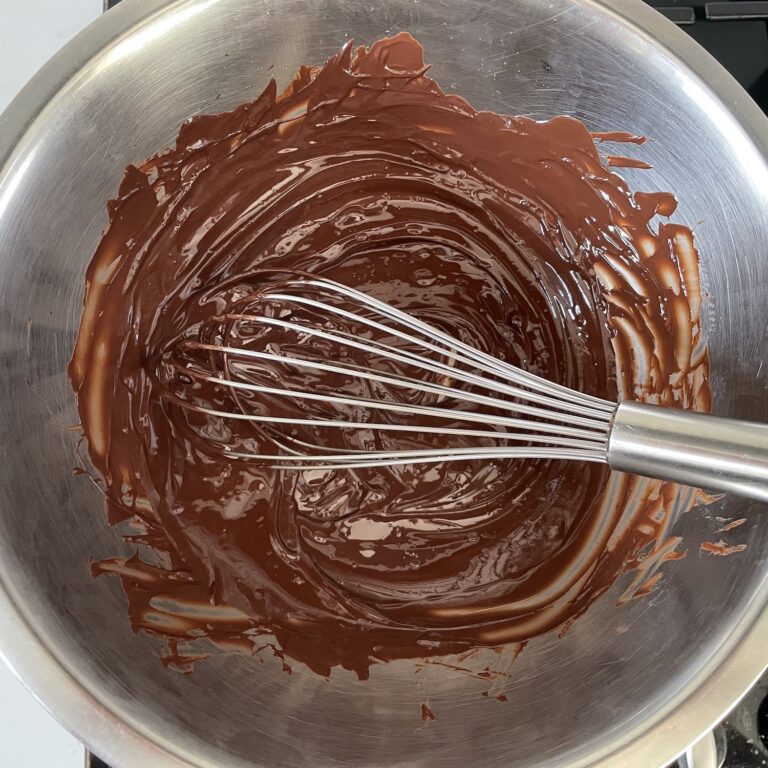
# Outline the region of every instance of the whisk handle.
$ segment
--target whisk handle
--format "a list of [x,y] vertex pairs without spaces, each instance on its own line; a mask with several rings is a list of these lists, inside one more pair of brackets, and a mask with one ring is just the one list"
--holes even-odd
[[609,437],[608,464],[616,470],[672,481],[713,491],[727,492],[768,503],[768,424],[725,418],[689,411],[633,402],[623,402],[618,406]]

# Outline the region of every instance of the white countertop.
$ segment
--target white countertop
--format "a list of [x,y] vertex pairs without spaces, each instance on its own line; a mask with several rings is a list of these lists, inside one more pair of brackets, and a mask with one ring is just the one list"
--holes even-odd
[[[26,82],[54,52],[103,11],[103,0],[0,0],[0,111],[2,111]],[[79,741],[58,724],[0,660],[0,767],[5,768],[84,768],[85,750]]]

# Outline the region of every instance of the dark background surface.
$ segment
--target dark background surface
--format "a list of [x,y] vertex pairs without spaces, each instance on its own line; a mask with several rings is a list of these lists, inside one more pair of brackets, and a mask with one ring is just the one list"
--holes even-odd
[[[706,2],[702,0],[645,0],[676,23],[720,61],[751,95],[764,111],[768,114],[768,1],[756,0],[749,2],[730,0],[723,2]],[[761,701],[753,695],[748,698],[720,728],[718,735],[720,743],[727,743],[724,768],[764,768],[768,763],[768,695]],[[110,768],[95,755],[90,755],[88,765],[92,768]],[[105,10],[115,6],[121,0],[105,0]]]

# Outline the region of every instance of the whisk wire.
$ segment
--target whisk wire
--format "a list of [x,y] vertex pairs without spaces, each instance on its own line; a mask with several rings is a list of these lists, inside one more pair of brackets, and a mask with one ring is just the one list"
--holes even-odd
[[[415,414],[453,420],[458,418],[469,422],[500,425],[520,429],[532,428],[530,421],[454,409],[436,408],[427,406],[407,405],[356,397],[344,397],[297,390],[290,390],[211,376],[206,376],[205,380],[211,383],[227,386],[237,390],[296,398],[340,405],[361,406],[369,409],[387,411],[406,414]],[[584,429],[579,429],[547,424],[537,424],[534,429],[556,435],[564,434],[595,442],[599,445],[605,444],[605,439],[599,435]],[[200,406],[195,406],[197,410],[221,417],[226,416],[232,419],[267,423],[278,421],[278,417],[269,417],[248,413],[235,413],[218,411]],[[309,424],[320,426],[353,426],[355,422],[284,418],[279,423]],[[488,432],[484,435],[500,438],[512,439],[511,433],[495,432]],[[367,422],[359,422],[364,427],[370,429],[373,425]],[[422,424],[413,430],[423,432],[425,428]],[[439,432],[444,433],[446,428],[441,427]],[[525,439],[532,439],[527,434]],[[390,425],[395,428],[401,425]]]
[[[439,452],[426,450],[418,451],[365,452],[365,459],[359,459],[355,454],[342,454],[317,457],[317,463],[312,463],[311,469],[323,471],[338,469],[354,469],[411,464],[440,463],[450,460],[454,461],[527,458],[532,459],[560,459],[581,460],[598,463],[606,461],[604,455],[599,452],[553,448],[506,448],[488,449],[452,448],[444,449]],[[276,469],[297,469],[290,462],[305,463],[309,457],[301,456],[282,456],[232,451],[227,451],[229,457],[255,461],[271,461]],[[276,460],[287,464],[274,463]]]
[[[269,300],[279,300],[310,306],[323,312],[337,315],[380,331],[397,336],[401,340],[419,345],[446,357],[446,346],[450,353],[449,357],[464,364],[493,375],[500,375],[516,383],[525,385],[529,389],[522,389],[468,374],[465,382],[507,393],[514,397],[523,396],[532,401],[562,410],[569,408],[574,412],[594,415],[596,407],[609,421],[616,404],[578,393],[516,368],[474,349],[428,325],[423,323],[430,336],[438,337],[445,347],[441,347],[393,328],[335,306],[292,294],[277,293],[264,296]],[[393,319],[408,325],[422,323],[385,304],[381,304]],[[399,349],[396,354],[401,362],[403,357],[411,357],[413,365],[428,369],[425,364],[427,358]],[[340,338],[327,336],[325,331],[301,325],[301,332],[339,342]],[[435,361],[429,362],[444,369],[456,379],[456,368]],[[377,344],[381,354],[392,359],[392,351],[384,344]],[[569,405],[546,394],[540,395],[530,389],[546,393],[557,392],[562,399],[568,400]],[[363,349],[358,341],[351,339],[346,342],[359,349]],[[283,323],[275,318],[260,318],[259,322],[271,321]],[[462,346],[473,355],[469,357],[462,353]],[[358,294],[371,302],[376,301],[363,294]],[[238,315],[228,315],[234,319]],[[590,406],[580,405],[589,402]],[[561,389],[567,394],[563,395]]]
[[[301,279],[285,283],[296,292],[272,291],[257,295],[259,300],[289,309],[292,320],[249,312],[229,312],[217,318],[229,331],[222,336],[182,342],[183,348],[220,356],[220,365],[210,357],[213,373],[175,360],[172,367],[182,376],[238,392],[401,415],[463,422],[493,427],[488,429],[333,418],[276,416],[246,411],[227,411],[172,394],[168,396],[179,405],[216,418],[250,422],[260,427],[283,453],[278,455],[244,451],[224,445],[225,454],[233,458],[266,461],[285,469],[334,469],[431,463],[452,460],[536,458],[563,458],[606,462],[608,437],[616,404],[557,385],[474,348],[424,322],[359,291],[325,279]],[[494,413],[324,392],[254,382],[262,370],[257,363],[268,362],[345,377],[494,409]],[[308,339],[322,340],[345,349],[361,352],[369,359],[382,359],[418,372],[427,372],[442,377],[445,383],[428,381],[351,362],[319,360],[285,351],[278,352],[234,346],[229,332],[238,322],[255,327],[273,328],[295,334],[300,346]],[[516,446],[400,448],[396,450],[335,449],[328,445],[309,443],[293,434],[282,434],[280,426],[411,434],[433,434],[525,444]],[[321,327],[314,321],[295,322],[295,307],[350,323],[351,330]],[[299,293],[306,290],[320,291],[320,295],[345,300],[365,310],[365,315]],[[360,328],[367,334],[384,334],[385,340],[357,335]],[[411,348],[393,347],[388,339],[402,341]],[[456,381],[470,388],[451,386]]]
[[[560,422],[578,424],[578,428],[564,426],[557,424],[535,424],[537,430],[554,434],[562,433],[584,437],[590,436],[589,427],[602,432],[606,429],[603,422],[582,417],[571,417],[566,413],[554,413],[535,407],[481,395],[439,384],[429,384],[404,378],[374,373],[349,366],[335,365],[254,350],[196,342],[187,345],[200,350],[214,351],[235,356],[286,363],[296,366],[331,373],[347,374],[358,378],[443,396]],[[359,405],[374,409],[406,413],[411,412],[443,418],[455,418],[459,416],[471,421],[500,424],[511,427],[531,428],[531,421],[466,412],[460,410],[409,405],[405,406],[364,398],[346,397],[273,387],[208,375],[202,375],[206,381],[240,390],[348,405]],[[419,367],[446,373],[439,365],[435,367],[426,364]],[[280,321],[280,325],[294,329],[303,327]],[[483,379],[486,389],[493,389],[494,383]],[[186,375],[195,375],[194,369],[182,369]],[[367,345],[358,345],[360,349],[368,351]],[[446,367],[451,376],[455,373],[450,367]],[[514,388],[518,395],[526,393]],[[396,355],[387,356],[394,360],[398,359]],[[230,366],[240,366],[236,360]],[[253,317],[254,321],[261,321],[260,317]],[[462,375],[453,377],[467,380]],[[479,377],[471,377],[472,382]],[[245,365],[240,370],[247,370]]]
[[[598,409],[611,413],[615,410],[615,403],[590,395],[575,391],[523,370],[470,346],[430,325],[358,290],[327,279],[310,279],[303,281],[293,281],[289,284],[298,286],[304,284],[327,290],[353,299],[362,305],[376,310],[381,314],[429,337],[436,338],[450,349],[467,354],[471,365],[479,367],[477,360],[481,360],[492,369],[504,375],[511,380],[532,389],[544,392],[557,392],[563,399],[575,402],[590,402]],[[385,330],[391,330],[384,325]]]

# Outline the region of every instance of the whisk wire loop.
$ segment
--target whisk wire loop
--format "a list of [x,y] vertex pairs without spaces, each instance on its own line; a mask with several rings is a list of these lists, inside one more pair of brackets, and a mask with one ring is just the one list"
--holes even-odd
[[[195,363],[173,361],[172,366],[179,376],[207,383],[247,397],[276,397],[300,403],[318,403],[373,413],[483,425],[485,429],[445,425],[412,424],[379,420],[281,416],[245,410],[224,410],[173,394],[168,396],[179,405],[219,419],[249,422],[260,427],[284,453],[276,455],[224,446],[225,453],[232,458],[265,461],[285,469],[346,469],[484,459],[573,459],[606,462],[608,439],[616,404],[560,386],[478,350],[423,321],[359,291],[329,280],[308,278],[288,281],[280,290],[266,290],[257,296],[265,311],[227,312],[217,319],[228,328],[242,323],[253,329],[277,329],[296,338],[288,352],[237,346],[228,334],[181,342],[182,349],[203,352],[220,360],[221,366],[209,372]],[[321,429],[371,433],[431,434],[493,441],[492,445],[382,450],[351,448],[342,451],[280,432],[280,427]],[[288,368],[341,377],[404,392],[431,395],[444,405],[421,405],[404,401],[258,383],[259,363],[280,363]],[[361,352],[367,361],[386,361],[397,369],[383,371],[370,364],[357,364],[346,359],[330,361],[293,353],[309,340],[329,343],[335,348]],[[322,318],[349,324],[346,329],[297,318],[295,309],[302,308]],[[494,409],[493,414],[461,407],[460,403]],[[354,311],[332,303],[343,299]],[[438,381],[424,380],[427,373],[438,377]],[[517,442],[523,445],[497,445],[501,442]],[[394,347],[389,339],[405,343]]]

